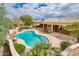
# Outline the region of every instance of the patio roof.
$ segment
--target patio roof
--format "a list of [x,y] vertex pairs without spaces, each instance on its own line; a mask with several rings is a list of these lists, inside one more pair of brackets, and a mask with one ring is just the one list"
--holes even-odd
[[62,25],[66,24],[79,23],[79,19],[46,19],[48,20],[41,21],[37,21],[34,23],[43,24],[64,24]]

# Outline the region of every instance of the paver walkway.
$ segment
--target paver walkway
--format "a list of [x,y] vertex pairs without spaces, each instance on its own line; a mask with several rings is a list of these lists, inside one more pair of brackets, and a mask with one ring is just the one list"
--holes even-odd
[[[53,36],[54,36],[59,39],[66,40],[70,40],[77,41],[77,39],[69,35],[68,35],[61,33],[55,32],[51,32],[53,33],[48,33]],[[40,28],[35,28],[38,30],[43,32],[44,31]]]
[[52,47],[59,48],[60,48],[60,44],[63,40],[60,39],[55,37],[48,33],[45,33],[39,30],[37,30],[39,33],[48,38],[49,42],[50,42]]
[[64,34],[56,32],[51,32],[53,33],[49,33],[57,38],[64,40],[68,40],[77,41],[77,39],[71,36]]

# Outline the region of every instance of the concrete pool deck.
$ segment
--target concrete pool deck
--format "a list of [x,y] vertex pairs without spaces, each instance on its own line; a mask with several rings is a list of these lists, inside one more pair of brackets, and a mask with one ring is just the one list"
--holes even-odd
[[48,38],[49,42],[50,43],[52,47],[60,48],[60,44],[62,40],[63,42],[63,40],[57,38],[49,34],[41,33],[39,33],[39,31],[35,29],[34,30],[40,34],[38,35],[46,36],[44,37]]

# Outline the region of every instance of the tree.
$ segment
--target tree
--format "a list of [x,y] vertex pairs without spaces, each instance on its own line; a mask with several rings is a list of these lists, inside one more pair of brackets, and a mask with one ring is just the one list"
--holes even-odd
[[31,25],[33,23],[33,19],[32,16],[28,15],[23,15],[25,16],[21,16],[20,19],[24,22],[25,22],[26,25]]
[[5,17],[5,10],[3,6],[3,4],[1,4],[0,7],[0,46],[4,45],[6,41],[6,37],[8,33],[9,25],[10,27],[8,19]]
[[40,20],[42,21],[46,20],[44,19],[44,18]]
[[0,6],[0,20],[3,19],[4,12],[3,3],[1,3]]
[[9,20],[12,22],[10,22],[12,27],[17,27],[21,25],[22,24],[23,24],[22,20],[18,19],[13,19],[15,20]]

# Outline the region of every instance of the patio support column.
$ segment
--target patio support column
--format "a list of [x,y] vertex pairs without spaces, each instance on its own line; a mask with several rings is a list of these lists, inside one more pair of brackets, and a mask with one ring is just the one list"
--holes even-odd
[[43,30],[44,28],[44,23],[43,25]]
[[51,26],[51,33],[53,30],[53,23]]
[[61,27],[61,25],[59,25],[59,30]]
[[60,30],[62,30],[62,25],[59,26]]
[[48,24],[47,26],[47,31],[48,29]]

